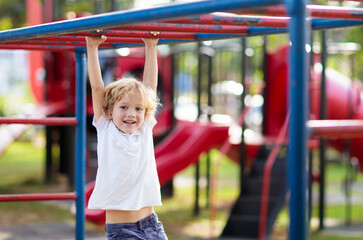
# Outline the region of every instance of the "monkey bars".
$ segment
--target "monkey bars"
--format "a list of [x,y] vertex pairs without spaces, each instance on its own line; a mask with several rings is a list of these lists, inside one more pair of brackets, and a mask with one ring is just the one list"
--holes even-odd
[[[114,12],[69,20],[55,22],[0,32],[0,49],[17,49],[55,51],[74,51],[76,55],[76,117],[69,119],[16,119],[6,118],[0,119],[0,124],[9,123],[76,125],[76,173],[75,193],[35,195],[8,195],[0,197],[0,201],[46,200],[65,199],[76,201],[76,239],[84,239],[85,175],[85,135],[86,113],[85,108],[86,94],[85,45],[84,36],[90,36],[103,34],[109,37],[102,47],[111,48],[142,46],[141,38],[154,37],[148,32],[159,31],[159,44],[171,44],[219,39],[244,37],[270,34],[289,33],[291,42],[290,53],[289,100],[291,112],[289,126],[289,162],[290,206],[290,239],[306,239],[306,179],[305,164],[306,158],[308,129],[316,136],[323,126],[315,125],[307,125],[307,102],[306,98],[307,74],[306,52],[304,51],[307,37],[307,26],[306,21],[310,21],[312,29],[320,29],[363,25],[363,10],[358,8],[330,7],[307,5],[304,0],[291,0],[287,1],[279,0],[214,0],[177,4],[147,9]],[[214,12],[224,12],[230,14],[210,14]],[[231,12],[245,15],[230,15]],[[94,29],[102,29],[101,34]]]
[[[243,1],[235,0],[227,1],[206,1],[184,4],[178,4],[150,9],[108,13],[69,20],[55,22],[0,32],[0,49],[17,49],[59,51],[74,51],[76,47],[85,47],[84,36],[100,35],[94,29],[103,29],[102,33],[110,38],[101,45],[105,48],[114,48],[138,46],[144,44],[140,38],[154,37],[148,32],[153,31],[159,31],[160,44],[168,44],[230,38],[238,38],[244,36],[252,36],[287,33],[290,20],[282,0],[266,0],[257,2],[253,0]],[[330,7],[314,5],[307,5],[306,10],[310,16],[312,30],[363,25],[363,10],[358,8]],[[230,13],[242,13],[247,15],[210,13],[216,11]]]

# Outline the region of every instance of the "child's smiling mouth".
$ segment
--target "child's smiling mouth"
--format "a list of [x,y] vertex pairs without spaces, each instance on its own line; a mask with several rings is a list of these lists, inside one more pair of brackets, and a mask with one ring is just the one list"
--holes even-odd
[[132,120],[124,120],[123,122],[126,124],[136,124],[136,121]]

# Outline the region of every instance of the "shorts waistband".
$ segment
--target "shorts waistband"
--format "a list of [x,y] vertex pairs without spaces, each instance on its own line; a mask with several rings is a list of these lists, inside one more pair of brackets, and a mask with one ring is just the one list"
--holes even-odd
[[106,223],[105,225],[105,229],[107,229],[109,231],[115,230],[121,228],[140,228],[143,226],[147,226],[153,224],[158,221],[158,217],[157,217],[156,213],[152,213],[152,214],[144,218],[137,222],[133,223],[110,223],[112,224]]

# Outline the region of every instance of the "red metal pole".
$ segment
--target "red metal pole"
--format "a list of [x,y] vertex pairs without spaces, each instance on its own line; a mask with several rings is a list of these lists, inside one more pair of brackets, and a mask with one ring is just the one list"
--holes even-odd
[[186,23],[203,24],[211,24],[215,25],[219,24],[224,25],[232,25],[247,26],[270,27],[282,27],[284,28],[288,26],[288,17],[275,17],[253,16],[244,15],[244,16],[238,15],[232,16],[210,15],[202,15],[198,17],[183,18],[174,20],[167,21],[170,23],[183,23],[188,24]]
[[[335,18],[344,19],[359,20],[363,20],[363,8],[354,8],[340,7],[332,6],[310,5],[306,6],[309,16],[317,18]],[[247,10],[239,10],[233,11],[233,13],[242,14],[253,14],[273,16],[287,16],[286,8],[282,5],[275,6],[268,6]]]
[[22,44],[0,44],[0,49],[11,50],[27,50],[52,51],[75,51],[76,47],[55,47],[41,46]]
[[76,194],[74,192],[72,193],[54,193],[34,194],[18,194],[4,195],[0,195],[0,202],[10,202],[29,201],[42,201],[61,200],[76,200],[77,198]]
[[[131,31],[109,30],[105,30],[100,33],[90,32],[80,32],[80,33],[61,36],[53,36],[36,39],[25,40],[19,41],[14,41],[8,42],[4,44],[0,44],[0,47],[9,48],[13,49],[18,46],[20,48],[21,45],[27,45],[31,46],[33,45],[56,46],[70,46],[75,47],[82,46],[86,46],[86,44],[84,36],[91,36],[104,35],[108,37],[107,41],[102,44],[103,47],[113,47],[113,43],[135,43],[142,44],[143,42],[141,38],[152,37],[148,32],[135,32]],[[196,38],[195,33],[185,33],[179,32],[165,33],[165,32],[158,35],[159,38],[170,39],[180,39],[195,40]],[[152,36],[154,38],[156,36]]]
[[24,124],[43,125],[60,125],[65,126],[65,125],[69,126],[73,126],[77,125],[77,119],[73,117],[68,118],[64,117],[57,117],[37,118],[17,118],[5,117],[1,117],[0,120],[0,124]]
[[249,27],[239,26],[235,26],[223,25],[221,22],[220,25],[213,25],[213,23],[216,24],[216,22],[211,22],[211,20],[208,24],[204,24],[201,22],[195,22],[189,21],[185,23],[148,23],[136,25],[128,26],[124,26],[117,29],[126,30],[134,30],[157,31],[162,31],[181,32],[185,32],[208,33],[212,33],[241,34],[245,34]]
[[307,8],[309,13],[312,17],[323,18],[329,18],[348,19],[359,20],[363,20],[363,9],[361,8],[348,8],[340,7],[328,6],[312,5],[308,5]]
[[311,137],[315,137],[336,138],[350,138],[363,137],[363,120],[310,120],[307,124],[309,128]]
[[276,5],[274,6],[262,6],[260,7],[252,8],[245,10],[239,10],[231,11],[231,13],[240,14],[250,14],[255,15],[274,16],[282,16],[286,17],[287,15],[286,9],[284,5]]
[[[29,67],[28,76],[30,88],[31,88],[33,95],[38,103],[43,103],[45,95],[44,94],[45,82],[40,78],[39,71],[40,70],[44,69],[44,53],[40,51],[31,51],[28,55]],[[42,3],[39,1],[27,0],[25,1],[26,9],[26,21],[28,26],[36,25],[43,23],[43,11],[44,9]],[[51,10],[47,12],[52,12]]]
[[75,47],[80,46],[86,46],[84,36],[95,36],[104,35],[108,37],[107,41],[101,45],[105,47],[113,47],[112,43],[137,43],[142,44],[143,42],[140,38],[155,38],[149,31],[179,31],[180,32],[160,32],[157,38],[168,39],[179,39],[196,40],[196,32],[206,33],[237,34],[246,34],[249,27],[233,26],[216,26],[212,25],[168,24],[165,23],[161,24],[154,24],[144,24],[136,26],[128,26],[124,28],[130,28],[130,29],[135,27],[141,29],[148,29],[148,31],[111,30],[104,30],[101,32],[80,32],[78,33],[59,36],[53,36],[34,39],[19,41],[6,42],[10,45],[36,45],[59,46],[71,46]]
[[[95,36],[104,35],[108,37],[107,42],[112,42],[116,43],[123,39],[127,39],[128,41],[137,39],[141,40],[141,38],[150,38],[150,36],[142,33],[136,33],[128,31],[106,30],[102,31],[102,33],[82,32],[76,34],[60,36],[48,37],[36,39],[32,39],[35,40],[60,41],[60,42],[67,41],[72,41],[85,42],[84,36]],[[195,33],[184,33],[176,32],[170,33],[160,32],[157,38],[168,39],[186,39],[195,40]],[[155,39],[155,36],[151,37]]]
[[[77,41],[56,41],[36,40],[23,40],[25,41],[7,42],[10,44],[15,45],[13,44],[26,45],[33,45],[37,46],[41,45],[54,46],[66,46],[81,47],[85,47],[86,45],[85,39],[83,42]],[[112,42],[123,43],[142,43],[142,39],[135,39],[127,38],[129,39],[123,38],[125,39],[119,39],[118,41],[114,41],[110,40],[102,44],[102,46],[107,47],[113,47],[113,46]]]
[[[81,32],[73,34],[69,34],[65,36],[97,36],[104,35],[108,37],[137,38],[155,38],[155,36],[151,35],[150,35],[149,31],[139,31],[119,30],[104,30],[101,32]],[[194,40],[195,38],[195,34],[193,33],[182,33],[182,29],[178,32],[171,32],[173,33],[165,32],[160,32],[160,34],[156,37],[160,38],[165,39],[190,39]]]
[[290,116],[289,113],[285,120],[284,124],[279,133],[275,143],[267,159],[265,164],[264,171],[262,187],[261,193],[260,216],[258,236],[258,239],[265,239],[266,232],[266,228],[268,212],[269,193],[270,189],[271,171],[281,146],[285,141],[287,134],[288,125]]

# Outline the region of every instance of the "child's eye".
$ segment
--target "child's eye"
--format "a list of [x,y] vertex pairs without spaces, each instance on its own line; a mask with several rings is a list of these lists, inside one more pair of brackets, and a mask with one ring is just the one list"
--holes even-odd
[[125,106],[120,106],[120,108],[124,110],[128,108]]
[[145,109],[138,107],[135,109],[138,111],[143,111]]

